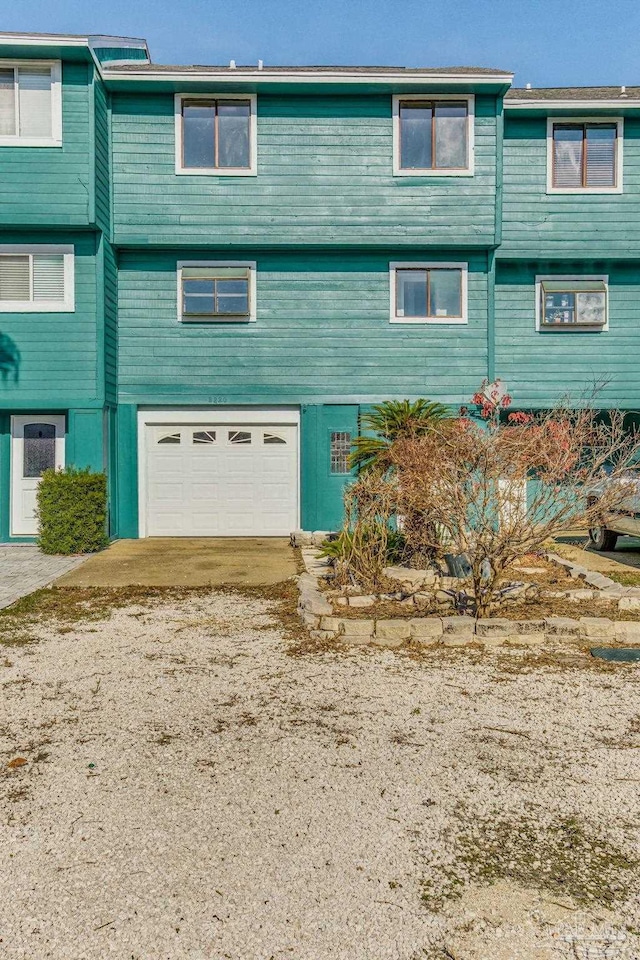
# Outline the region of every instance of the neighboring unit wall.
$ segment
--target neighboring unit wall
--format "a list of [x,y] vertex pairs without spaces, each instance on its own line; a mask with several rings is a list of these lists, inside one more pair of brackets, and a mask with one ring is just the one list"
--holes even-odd
[[[503,242],[499,252],[499,257],[627,257],[640,255],[640,119],[629,117],[624,119],[623,176],[623,194],[547,194],[547,118],[516,115],[506,110],[504,145]],[[582,110],[577,115],[593,116]],[[603,114],[601,120],[607,122],[607,115]]]
[[115,242],[125,244],[229,244],[260,245],[336,244],[480,246],[495,242],[496,97],[485,95],[475,97],[475,175],[471,177],[393,176],[392,95],[329,96],[257,95],[258,176],[175,175],[174,97],[169,94],[113,94],[113,174]]
[[90,78],[93,67],[87,63],[65,62],[62,66],[62,95],[63,141],[60,147],[44,147],[0,146],[0,225],[59,226],[87,225],[92,218],[91,152],[93,148],[90,130]]
[[[120,252],[118,279],[118,390],[120,403],[186,404],[376,402],[384,398],[425,396],[457,404],[467,401],[487,371],[487,276],[485,254],[403,252],[405,260],[468,261],[469,324],[390,324],[389,262],[397,259],[397,250],[384,253],[264,252],[257,256],[257,321],[253,323],[179,323],[177,316],[177,261],[192,259],[224,260],[225,252],[182,250],[178,252]],[[256,260],[255,250],[234,252],[234,259]]]
[[103,265],[104,324],[105,398],[107,404],[115,404],[117,400],[118,331],[117,326],[117,272],[116,251],[104,236],[101,242],[102,247]]
[[95,142],[93,146],[95,158],[95,220],[98,227],[110,237],[111,197],[110,135],[109,128],[110,124],[108,94],[101,80],[95,70],[93,80],[94,118]]
[[0,244],[73,244],[75,252],[75,308],[73,312],[0,312],[0,407],[14,409],[50,409],[102,404],[96,319],[98,288],[96,274],[96,236],[92,233],[66,233],[50,231],[35,233],[0,232]]
[[[640,378],[638,374],[638,358],[640,354],[640,264],[595,260],[536,262],[528,261],[520,263],[498,263],[496,286],[496,374],[506,381],[518,407],[550,405],[568,394],[576,399],[593,388],[594,383],[606,381],[597,401],[605,406],[637,407],[640,402]],[[547,274],[570,275],[588,274],[609,276],[609,326],[608,330],[552,330],[536,331],[535,310],[535,276]]]

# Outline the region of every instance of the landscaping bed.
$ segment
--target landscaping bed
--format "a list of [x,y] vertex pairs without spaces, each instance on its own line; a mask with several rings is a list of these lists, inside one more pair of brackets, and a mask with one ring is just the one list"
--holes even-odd
[[640,589],[622,585],[553,554],[528,556],[513,567],[513,572],[522,575],[522,580],[512,581],[515,597],[502,603],[495,616],[475,618],[466,610],[465,581],[440,575],[434,570],[417,570],[400,566],[385,568],[385,588],[395,592],[372,595],[366,594],[354,584],[336,585],[333,566],[317,549],[308,547],[301,550],[306,572],[299,577],[300,600],[299,611],[312,636],[318,639],[338,639],[345,644],[397,647],[407,644],[460,646],[479,644],[485,647],[573,644],[586,648],[611,644],[640,645]]

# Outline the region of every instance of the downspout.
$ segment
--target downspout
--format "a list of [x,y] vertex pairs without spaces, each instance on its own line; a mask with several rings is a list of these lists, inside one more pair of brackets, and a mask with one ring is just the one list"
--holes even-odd
[[495,293],[496,271],[496,250],[501,245],[502,239],[503,204],[503,165],[504,121],[503,94],[499,94],[496,99],[495,208],[494,237],[494,247],[487,252],[487,377],[490,382],[495,381],[496,373],[495,355],[496,351],[495,336]]

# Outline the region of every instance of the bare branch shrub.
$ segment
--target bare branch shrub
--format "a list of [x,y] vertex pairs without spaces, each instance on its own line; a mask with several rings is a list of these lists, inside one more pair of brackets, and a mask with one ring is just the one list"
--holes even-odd
[[604,416],[590,406],[574,408],[565,405],[537,414],[511,413],[506,421],[495,418],[483,425],[464,418],[441,422],[424,436],[397,440],[390,452],[397,489],[395,498],[400,513],[419,512],[431,521],[421,529],[443,532],[452,552],[469,555],[477,617],[489,614],[495,604],[496,594],[514,560],[540,548],[551,537],[573,526],[595,526],[609,513],[623,510],[634,490],[627,471],[640,455],[640,438],[636,430],[625,429],[623,413],[613,411]]
[[391,540],[396,536],[392,521],[396,513],[396,478],[383,476],[378,472],[370,471],[363,474],[345,490],[345,521],[334,550],[325,551],[336,559],[336,582],[344,585],[353,581],[366,588],[376,588],[383,584],[383,569],[388,563]]

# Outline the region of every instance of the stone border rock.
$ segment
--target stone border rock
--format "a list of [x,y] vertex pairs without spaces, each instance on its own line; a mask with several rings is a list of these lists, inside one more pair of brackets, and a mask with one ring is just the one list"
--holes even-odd
[[[364,619],[342,618],[334,614],[332,605],[319,588],[319,579],[331,577],[331,565],[310,545],[300,549],[306,571],[297,578],[300,594],[298,610],[312,637],[319,639],[337,639],[346,646],[374,645],[380,647],[397,648],[410,641],[423,646],[439,645],[462,647],[477,643],[483,647],[555,645],[562,640],[593,642],[614,642],[627,644],[640,644],[640,621],[617,621],[603,617],[549,617],[537,620],[513,620],[497,617],[476,620],[467,616],[423,617],[400,619]],[[640,591],[635,595],[617,594],[620,609],[640,609]],[[569,562],[549,554],[550,558],[564,566]],[[587,579],[581,575],[583,568],[578,568],[576,579]]]

